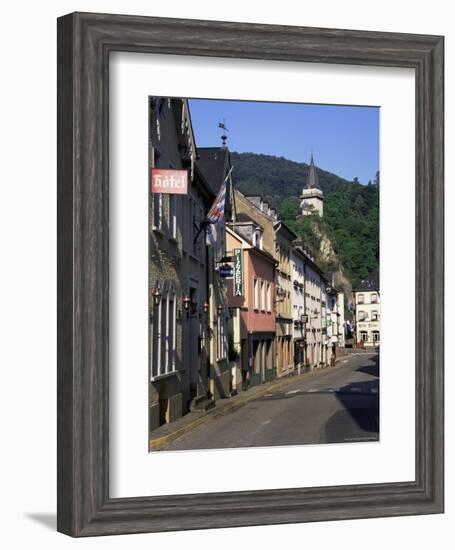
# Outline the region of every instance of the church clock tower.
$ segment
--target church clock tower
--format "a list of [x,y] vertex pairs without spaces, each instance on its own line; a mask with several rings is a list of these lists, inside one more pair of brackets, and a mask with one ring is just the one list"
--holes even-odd
[[323,193],[319,186],[317,177],[316,168],[314,164],[313,155],[311,155],[311,159],[308,174],[307,182],[300,197],[301,200],[300,205],[303,216],[313,213],[318,213],[322,218],[323,214],[323,204],[324,198]]

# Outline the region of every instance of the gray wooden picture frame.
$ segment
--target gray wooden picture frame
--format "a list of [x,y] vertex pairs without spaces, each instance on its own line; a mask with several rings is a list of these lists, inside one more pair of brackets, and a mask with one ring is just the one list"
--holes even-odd
[[[439,513],[443,512],[443,305],[443,37],[436,36],[310,28],[97,14],[75,13],[58,19],[58,530],[72,536],[86,536],[131,533]],[[416,428],[415,481],[360,485],[124,498],[109,498],[109,331],[109,200],[108,144],[109,54],[113,51],[125,51],[223,57],[414,68],[416,81],[416,359],[415,416]]]

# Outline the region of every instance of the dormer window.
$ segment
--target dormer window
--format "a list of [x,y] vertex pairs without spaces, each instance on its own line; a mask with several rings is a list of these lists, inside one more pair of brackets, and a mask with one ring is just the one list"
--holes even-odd
[[258,229],[256,229],[253,234],[253,245],[257,247],[262,250],[263,247],[262,242],[262,231]]

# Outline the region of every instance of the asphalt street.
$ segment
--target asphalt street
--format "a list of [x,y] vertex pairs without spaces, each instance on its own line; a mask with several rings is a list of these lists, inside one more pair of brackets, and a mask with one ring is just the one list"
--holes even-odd
[[379,355],[359,353],[340,360],[336,367],[324,369],[308,376],[301,376],[283,389],[270,392],[234,411],[196,428],[160,450],[174,450],[207,449],[283,445],[293,445],[366,441],[377,441],[379,437]]

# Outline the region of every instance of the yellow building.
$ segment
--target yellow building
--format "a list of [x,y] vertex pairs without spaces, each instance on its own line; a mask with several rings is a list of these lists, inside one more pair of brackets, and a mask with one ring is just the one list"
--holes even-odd
[[298,237],[292,230],[282,222],[277,222],[274,227],[275,237],[275,252],[274,256],[278,263],[276,270],[276,297],[275,301],[276,327],[275,349],[276,351],[276,367],[277,377],[285,376],[295,369],[294,359],[293,338],[293,317],[292,296],[293,288],[291,254],[292,248],[292,242]]

